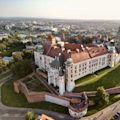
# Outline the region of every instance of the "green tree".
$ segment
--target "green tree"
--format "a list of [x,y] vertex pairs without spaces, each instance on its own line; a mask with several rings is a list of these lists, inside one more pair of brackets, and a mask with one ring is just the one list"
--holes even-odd
[[25,119],[28,120],[35,120],[35,114],[32,112],[27,112],[25,116]]
[[6,45],[2,43],[0,43],[0,51],[2,51],[6,49]]
[[105,91],[104,87],[99,87],[98,86],[97,91],[95,99],[95,103],[99,105],[105,105],[109,103],[109,93]]
[[34,56],[34,52],[31,50],[32,51],[28,50],[24,50],[23,53],[24,53],[23,58],[26,59],[32,59]]
[[14,76],[18,78],[20,78],[24,77],[29,74],[32,73],[33,69],[32,68],[32,63],[31,65],[32,60],[24,59],[26,60],[19,61],[11,65],[11,69],[13,73]]
[[6,66],[5,62],[1,59],[0,60],[0,67],[2,67]]
[[22,52],[17,52],[13,55],[14,61],[19,61],[23,60],[23,57],[24,53]]

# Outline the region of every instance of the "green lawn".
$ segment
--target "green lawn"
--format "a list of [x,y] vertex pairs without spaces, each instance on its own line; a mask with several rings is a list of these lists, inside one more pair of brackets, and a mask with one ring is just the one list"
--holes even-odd
[[1,72],[0,76],[0,80],[7,76],[11,74],[11,71],[7,72],[2,74]]
[[[119,99],[120,101],[120,94],[116,95],[110,95],[110,101],[108,105],[102,106],[98,106],[96,105],[88,107],[88,111],[86,116],[92,115],[93,114],[99,111],[112,104],[118,101]],[[94,97],[90,98],[90,99],[94,100]]]
[[15,93],[13,87],[13,80],[6,82],[1,88],[2,100],[3,104],[8,105],[6,106],[21,107],[34,108],[38,108],[48,110],[57,112],[64,113],[68,114],[68,112],[67,108],[54,104],[46,102],[35,103],[31,103],[31,104],[27,102],[27,101],[24,95],[20,93],[20,94]]
[[80,92],[85,91],[98,90],[96,89],[100,86],[104,86],[104,88],[108,88],[118,86],[120,85],[120,64],[117,64],[119,65],[115,65],[117,66],[113,68],[108,68],[101,70],[97,72],[96,71],[96,75],[89,75],[80,79],[81,80],[76,81],[76,89],[75,87],[74,92]]
[[[104,86],[104,88],[109,88],[117,86],[120,86],[120,64],[117,64],[114,68],[110,68],[108,67],[99,71],[96,72],[95,75],[89,75],[80,79],[76,81],[76,89],[75,87],[74,92],[80,92],[85,91],[98,90],[96,89],[100,86]],[[101,110],[119,100],[120,100],[120,95],[110,95],[110,103],[108,105],[104,106],[99,106],[95,105],[88,108],[87,116],[90,115],[91,115]]]

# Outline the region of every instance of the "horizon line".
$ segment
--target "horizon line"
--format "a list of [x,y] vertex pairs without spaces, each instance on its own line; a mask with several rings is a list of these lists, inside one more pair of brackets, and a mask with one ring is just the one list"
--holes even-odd
[[43,17],[39,17],[35,16],[37,17],[33,16],[0,16],[0,18],[29,18],[42,19],[47,19],[60,20],[77,20],[75,21],[79,20],[83,21],[81,20],[86,21],[95,21],[93,20],[100,21],[120,21],[120,19],[105,19],[101,18],[97,19],[99,18],[94,19],[90,18],[91,19],[81,19],[83,18],[79,19],[65,18],[57,18]]

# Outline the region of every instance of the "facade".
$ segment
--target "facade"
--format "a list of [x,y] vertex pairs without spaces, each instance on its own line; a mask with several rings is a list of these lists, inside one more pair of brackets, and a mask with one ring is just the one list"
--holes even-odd
[[56,42],[53,36],[51,37],[49,37],[49,39],[47,43],[38,47],[34,54],[35,58],[35,62],[39,69],[43,71],[47,71],[48,77],[48,82],[49,84],[53,84],[54,87],[58,87],[59,88],[59,92],[62,96],[63,95],[65,91],[69,91],[69,92],[73,90],[75,86],[75,80],[76,80],[89,74],[91,74],[95,72],[108,66],[113,67],[114,67],[115,63],[119,62],[120,60],[120,56],[118,52],[116,51],[114,46],[107,47],[107,48],[103,45],[97,45],[91,44],[84,46],[81,44],[77,44],[61,42]]

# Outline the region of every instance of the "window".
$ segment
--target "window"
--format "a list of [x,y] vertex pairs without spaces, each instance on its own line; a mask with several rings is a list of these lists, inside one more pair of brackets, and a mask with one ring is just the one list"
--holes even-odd
[[77,69],[77,66],[75,66],[75,69]]
[[42,60],[42,57],[40,55],[40,60]]

